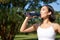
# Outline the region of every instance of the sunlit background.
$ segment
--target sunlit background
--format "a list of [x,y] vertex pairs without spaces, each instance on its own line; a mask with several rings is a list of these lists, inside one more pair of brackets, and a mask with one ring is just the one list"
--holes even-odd
[[[41,7],[46,4],[50,5],[54,8],[55,12],[56,19],[55,22],[59,24],[60,24],[60,0],[0,0],[0,40],[38,40],[37,35],[37,33],[36,32],[26,33],[22,33],[20,32],[20,28],[26,16],[25,12],[26,14],[27,12],[30,13],[32,11],[38,12],[39,13]],[[40,23],[41,21],[42,20],[38,17],[30,19],[27,26],[29,27],[30,26],[35,23]],[[56,40],[60,40],[60,34],[58,33],[57,32],[56,39]]]

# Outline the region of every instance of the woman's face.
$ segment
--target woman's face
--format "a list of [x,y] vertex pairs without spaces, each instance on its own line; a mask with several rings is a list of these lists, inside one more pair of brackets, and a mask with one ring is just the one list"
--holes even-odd
[[47,18],[49,14],[48,9],[46,6],[43,6],[40,11],[41,16],[40,17],[44,19],[45,18]]

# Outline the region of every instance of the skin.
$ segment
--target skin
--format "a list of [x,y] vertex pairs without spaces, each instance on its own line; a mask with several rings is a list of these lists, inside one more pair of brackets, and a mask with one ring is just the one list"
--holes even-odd
[[37,31],[37,29],[38,27],[45,28],[45,29],[51,26],[52,24],[53,26],[54,31],[60,33],[60,25],[58,23],[54,23],[50,22],[48,18],[49,16],[50,14],[51,16],[51,12],[48,12],[48,8],[45,6],[44,5],[41,9],[40,14],[42,15],[39,17],[43,18],[43,23],[42,24],[38,26],[37,24],[33,24],[31,27],[27,28],[27,23],[29,19],[34,18],[29,15],[28,14],[24,21],[20,29],[20,32],[30,32]]

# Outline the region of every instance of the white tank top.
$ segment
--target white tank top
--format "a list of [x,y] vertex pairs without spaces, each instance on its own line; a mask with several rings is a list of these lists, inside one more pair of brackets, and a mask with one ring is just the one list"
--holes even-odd
[[38,40],[55,40],[55,36],[56,34],[53,28],[53,26],[51,26],[47,28],[42,28],[39,26],[37,30]]

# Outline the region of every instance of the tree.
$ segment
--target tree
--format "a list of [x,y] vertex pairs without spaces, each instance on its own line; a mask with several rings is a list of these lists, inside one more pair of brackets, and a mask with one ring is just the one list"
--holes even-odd
[[60,12],[55,11],[56,18],[56,22],[60,24]]
[[11,11],[9,9],[1,8],[0,13],[0,31],[1,39],[4,40],[13,40],[15,36],[16,32],[18,32],[18,26],[19,28],[24,19],[24,15],[21,13],[19,14],[17,13],[15,8],[12,8],[12,14]]

